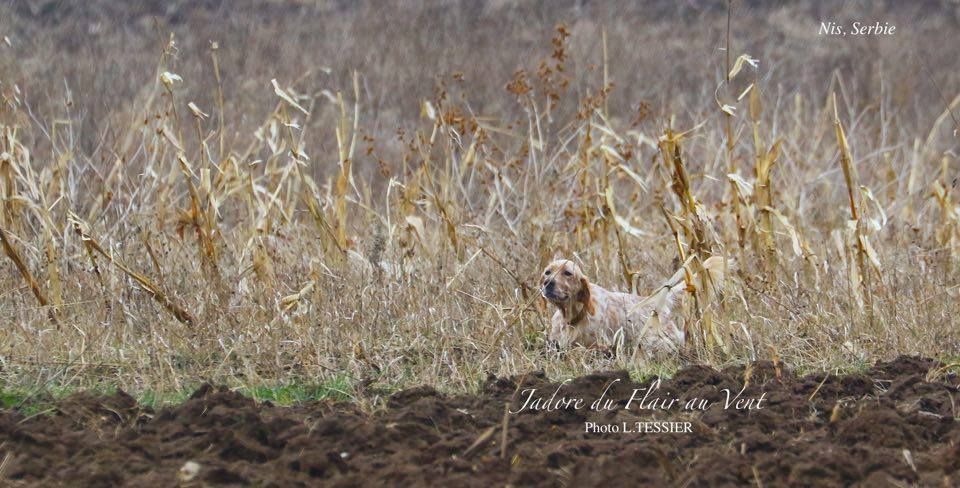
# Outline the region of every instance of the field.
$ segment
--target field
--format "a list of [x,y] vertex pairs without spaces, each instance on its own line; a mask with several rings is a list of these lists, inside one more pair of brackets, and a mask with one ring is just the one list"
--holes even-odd
[[[72,423],[82,437],[166,429],[161,410],[176,415],[204,406],[237,410],[283,433],[318,416],[366,425],[397,423],[414,402],[408,391],[440,391],[435,408],[448,420],[479,402],[499,412],[487,412],[458,431],[452,423],[430,437],[455,452],[500,418],[506,392],[489,390],[492,377],[517,379],[538,370],[538,382],[622,370],[633,379],[694,375],[705,364],[728,376],[748,363],[788,367],[795,375],[770,391],[779,391],[790,408],[785,437],[750,437],[736,418],[716,419],[724,433],[685,439],[700,449],[753,439],[765,447],[790,444],[796,457],[814,452],[821,441],[857,450],[844,425],[895,416],[915,427],[902,445],[914,454],[895,479],[931,484],[917,472],[947,475],[958,469],[927,460],[956,449],[956,427],[925,425],[928,416],[883,403],[832,419],[831,404],[867,403],[907,373],[913,386],[891,402],[921,401],[935,388],[957,389],[954,374],[960,356],[960,211],[955,200],[960,131],[960,65],[952,43],[960,32],[960,6],[954,1],[757,2],[418,0],[408,2],[282,0],[0,1],[0,376],[6,429],[24,422],[47,435]],[[539,295],[539,272],[557,254],[577,260],[604,287],[646,295],[683,266],[691,276],[682,314],[689,342],[679,356],[653,360],[624,351],[546,350],[544,334],[552,311]],[[535,463],[579,466],[578,457],[606,453],[549,418],[530,419],[525,443],[556,435],[571,451],[537,456]],[[694,452],[640,446],[639,459],[657,459],[651,480],[708,480],[688,466]],[[692,277],[708,256],[736,259],[736,270],[722,291]],[[858,37],[820,34],[823,22],[896,25],[895,34]],[[279,446],[247,446],[257,459],[234,460],[289,468]],[[259,483],[270,478],[254,465],[222,466],[224,475]],[[752,483],[717,453],[715,482]],[[775,458],[748,468],[758,479],[785,481]],[[810,396],[809,379],[851,375],[821,384],[831,395]],[[927,411],[954,420],[953,396]],[[849,481],[873,472],[869,467],[822,476]],[[232,391],[186,399],[204,383]],[[316,470],[340,469],[318,446]],[[44,474],[16,465],[23,479],[38,481]],[[247,397],[295,406],[257,408]],[[430,466],[447,474],[470,463]],[[561,433],[532,433],[544,425],[559,425]],[[112,447],[112,456],[148,439]],[[570,480],[598,473],[565,471]]]
[[[429,386],[406,390],[392,397],[383,410],[371,416],[350,403],[307,402],[290,408],[259,404],[237,392],[205,386],[182,404],[159,412],[141,406],[126,393],[103,397],[77,395],[58,404],[52,417],[28,417],[16,412],[0,414],[0,432],[18,432],[5,442],[17,448],[2,462],[6,474],[23,482],[44,485],[82,484],[88,486],[309,486],[430,485],[440,478],[455,486],[851,486],[956,486],[960,437],[953,398],[960,381],[956,374],[930,376],[926,373],[943,367],[927,360],[905,357],[850,376],[819,374],[802,377],[766,361],[717,371],[703,367],[685,367],[660,387],[685,399],[696,396],[723,401],[716,388],[740,389],[748,381],[746,395],[767,394],[767,408],[751,411],[663,412],[636,408],[599,412],[567,409],[505,416],[503,407],[520,387],[557,388],[540,374],[487,380],[477,396],[443,396]],[[632,389],[650,385],[631,381],[626,371],[589,374],[567,385],[564,394],[589,396],[618,380],[608,394],[624,406]],[[584,434],[585,422],[624,424],[654,420],[691,422],[688,434]]]

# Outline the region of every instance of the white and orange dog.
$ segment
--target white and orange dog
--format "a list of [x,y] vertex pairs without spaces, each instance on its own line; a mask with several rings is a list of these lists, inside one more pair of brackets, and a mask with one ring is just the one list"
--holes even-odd
[[[685,334],[672,315],[673,306],[677,296],[686,291],[685,272],[682,268],[654,293],[646,297],[625,293],[610,291],[590,282],[575,262],[567,259],[559,259],[549,264],[543,272],[541,293],[543,297],[557,307],[548,336],[548,341],[562,347],[577,346],[605,348],[618,343],[634,345],[646,354],[654,354],[677,351],[685,342]],[[712,287],[717,287],[723,283],[725,272],[732,262],[715,255],[702,263]]]

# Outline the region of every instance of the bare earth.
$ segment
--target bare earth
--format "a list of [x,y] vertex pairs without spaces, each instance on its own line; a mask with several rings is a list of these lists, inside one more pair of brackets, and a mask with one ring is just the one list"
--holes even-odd
[[[862,374],[794,376],[788,369],[765,362],[718,371],[700,366],[686,367],[660,387],[684,399],[695,397],[722,401],[724,388],[739,390],[746,376],[750,376],[745,398],[767,392],[763,409],[737,412],[713,407],[705,412],[619,410],[604,413],[568,410],[509,415],[505,456],[501,456],[505,401],[523,399],[517,392],[530,387],[552,392],[558,386],[535,373],[512,379],[489,378],[479,395],[447,397],[426,386],[393,394],[384,410],[370,416],[350,404],[318,402],[288,408],[262,404],[227,390],[204,386],[182,405],[158,411],[140,407],[124,392],[106,398],[80,394],[61,402],[52,414],[26,418],[15,410],[0,413],[0,441],[9,455],[2,467],[4,479],[16,486],[66,485],[187,486],[209,485],[316,486],[319,481],[343,487],[362,484],[427,485],[441,480],[458,485],[574,486],[634,483],[661,485],[846,486],[858,483],[868,487],[907,484],[954,486],[960,474],[960,425],[956,421],[955,398],[960,380],[955,374],[934,374],[936,381],[924,380],[941,365],[926,359],[904,357],[879,364]],[[562,387],[564,395],[595,398],[612,379],[620,378],[607,395],[625,404],[634,388],[644,388],[621,371],[584,376]],[[584,422],[627,423],[653,419],[692,422],[690,434],[585,434]],[[187,460],[196,462],[199,471],[181,470]]]

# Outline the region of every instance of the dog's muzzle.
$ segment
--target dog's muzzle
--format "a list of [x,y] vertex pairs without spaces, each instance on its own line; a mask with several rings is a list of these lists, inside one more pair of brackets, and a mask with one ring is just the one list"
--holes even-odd
[[557,296],[555,282],[550,280],[542,289],[542,293],[543,297],[549,300],[561,300],[561,297]]

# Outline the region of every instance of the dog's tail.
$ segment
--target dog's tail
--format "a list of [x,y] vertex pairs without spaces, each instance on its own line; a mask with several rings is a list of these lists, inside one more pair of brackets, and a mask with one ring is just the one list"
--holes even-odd
[[[688,259],[667,282],[663,287],[668,290],[665,304],[668,308],[680,293],[687,291],[701,291],[710,301],[723,290],[727,276],[735,269],[735,260],[721,256],[712,256],[701,263],[702,272],[691,271],[688,266],[692,262],[693,258]],[[690,281],[686,280],[689,272]]]
[[[634,306],[630,312],[643,309],[648,309],[661,316],[666,316],[670,315],[674,302],[683,292],[699,290],[706,303],[710,303],[723,289],[727,276],[733,271],[735,264],[734,260],[725,258],[721,256],[713,256],[702,262],[702,273],[689,271],[688,265],[694,260],[691,256],[668,281],[640,303]],[[689,272],[691,280],[686,279]]]
[[[665,318],[671,315],[674,303],[679,295],[686,291],[701,290],[702,304],[711,303],[723,288],[727,276],[734,269],[734,261],[720,256],[713,256],[702,262],[700,273],[689,271],[688,265],[692,262],[692,258],[688,259],[668,281],[651,295],[632,308],[631,313],[638,310],[648,310],[650,315],[643,327],[641,335],[649,329],[661,331],[660,325]],[[671,337],[668,342],[678,345],[682,345],[686,339],[684,329],[674,328],[675,337]],[[689,272],[690,280],[686,279]]]
[[736,266],[736,261],[731,258],[726,258],[722,256],[712,256],[704,261],[702,265],[704,272],[703,289],[714,296],[720,293],[725,286],[727,276],[735,270]]

